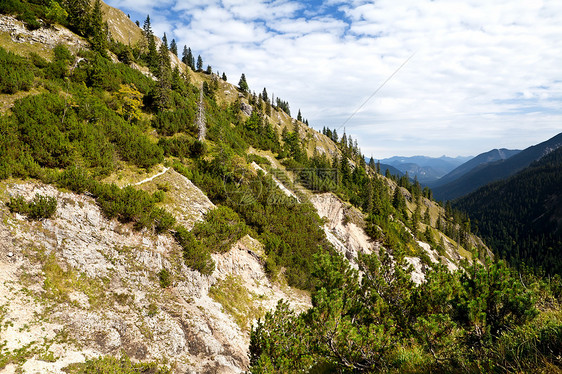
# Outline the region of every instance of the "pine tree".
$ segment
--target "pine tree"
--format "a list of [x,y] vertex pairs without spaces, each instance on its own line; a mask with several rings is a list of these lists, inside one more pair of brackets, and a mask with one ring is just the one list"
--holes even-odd
[[105,33],[105,25],[103,21],[103,18],[100,0],[95,0],[94,5],[92,11],[90,27],[91,42],[93,50],[99,52],[102,56],[106,56],[107,39]]
[[247,93],[249,89],[246,79],[245,75],[243,72],[242,74],[238,85],[241,92]]
[[168,43],[166,34],[165,32],[162,38],[162,42],[167,49],[168,47]]
[[302,115],[300,109],[298,111],[297,117],[297,121],[303,122],[301,121],[303,120]]
[[178,56],[177,44],[176,43],[175,39],[172,39],[171,43],[170,44],[170,53],[171,51],[174,55]]
[[148,34],[152,34],[151,24],[150,17],[148,14],[147,17],[144,22],[143,25],[143,31],[145,38],[148,38]]
[[201,72],[203,68],[203,61],[201,56],[199,55],[198,54],[197,63],[197,67],[196,65],[197,71]]
[[188,50],[189,65],[192,70],[195,71],[195,58],[190,48]]
[[182,54],[182,58],[181,61],[187,66],[189,66],[188,53],[188,49],[186,45],[184,45]]
[[163,42],[159,49],[159,55],[158,62],[159,62],[157,75],[158,79],[158,83],[156,89],[156,93],[155,97],[156,105],[159,110],[163,110],[169,107],[170,103],[171,95],[171,65],[170,61],[169,52],[165,44]]
[[151,24],[149,15],[148,14],[143,26],[143,30],[145,37],[147,40],[148,48],[148,52],[146,58],[148,66],[153,74],[157,74],[159,66],[159,58],[154,36],[151,28]]
[[65,7],[68,13],[68,20],[70,25],[79,35],[84,36],[88,33],[89,29],[90,7],[90,0],[65,0]]
[[227,77],[225,73],[223,72],[222,76],[222,80],[227,81]]

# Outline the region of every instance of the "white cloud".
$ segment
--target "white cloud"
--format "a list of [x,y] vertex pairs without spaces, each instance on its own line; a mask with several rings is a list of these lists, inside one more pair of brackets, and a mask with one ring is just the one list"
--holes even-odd
[[214,68],[225,72],[234,83],[244,71],[252,90],[260,91],[264,88],[289,102],[294,113],[300,108],[313,127],[339,127],[415,51],[415,56],[346,125],[347,132],[356,136],[365,153],[375,152],[375,157],[424,152],[429,155],[475,154],[499,146],[523,148],[561,132],[562,68],[562,3],[554,0],[537,1],[515,0],[465,0],[461,1],[435,0],[324,1],[321,5],[296,0],[224,0],[190,1],[166,0],[157,4],[143,0],[111,0],[111,4],[151,14],[157,30],[169,26],[168,39],[175,38],[180,46],[188,45]]

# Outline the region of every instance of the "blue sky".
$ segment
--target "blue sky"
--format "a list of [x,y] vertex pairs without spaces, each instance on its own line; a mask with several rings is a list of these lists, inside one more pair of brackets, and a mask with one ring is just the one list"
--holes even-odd
[[[155,34],[176,39],[181,51],[186,44],[216,71],[225,72],[230,82],[236,83],[244,72],[251,89],[260,92],[265,86],[269,93],[288,101],[294,117],[299,109],[313,127],[320,129],[324,126],[343,129],[357,139],[364,153],[379,158],[401,155],[456,156],[476,155],[494,148],[523,148],[545,140],[562,131],[562,3],[558,0],[382,0],[378,1],[213,0],[107,0],[108,4],[119,8],[141,22],[150,14]],[[412,55],[411,59],[358,111],[359,107]]]

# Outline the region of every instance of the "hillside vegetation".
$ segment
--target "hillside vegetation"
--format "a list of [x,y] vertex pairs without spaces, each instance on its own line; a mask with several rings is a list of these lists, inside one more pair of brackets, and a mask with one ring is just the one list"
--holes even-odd
[[[73,52],[61,43],[47,59],[35,53],[18,56],[0,47],[0,86],[4,95],[21,95],[0,118],[0,180],[40,182],[93,200],[108,222],[120,222],[148,235],[152,241],[172,241],[170,248],[180,248],[180,264],[172,269],[147,270],[164,290],[171,286],[171,276],[190,281],[176,269],[187,272],[197,287],[206,281],[217,286],[210,292],[247,330],[249,315],[264,316],[252,327],[247,370],[251,372],[462,372],[547,371],[561,366],[562,324],[558,304],[560,281],[547,282],[530,274],[520,275],[501,261],[492,260],[488,249],[472,232],[469,216],[433,202],[431,191],[408,179],[381,175],[373,160],[367,164],[355,140],[334,130],[314,131],[302,117],[291,119],[289,102],[269,96],[266,88],[255,94],[242,77],[236,87],[195,60],[187,47],[179,64],[176,45],[155,39],[148,16],[142,28],[142,39],[131,45],[107,38],[101,3],[11,0],[2,4],[0,12],[15,15],[31,29],[57,23],[68,27],[89,41],[91,48]],[[246,304],[260,298],[244,290],[243,282],[232,276],[216,281],[218,261],[249,237],[256,239],[262,248],[252,250],[272,283],[291,286],[312,293],[312,308],[299,314],[280,301],[276,310],[265,313],[250,305],[232,305],[233,294]],[[347,258],[330,242],[323,228],[325,221],[307,198],[314,193],[333,193],[357,213],[343,216],[365,232],[378,249]],[[173,189],[165,181],[145,189],[131,183],[164,165],[172,168],[200,188],[217,208],[205,210],[204,219],[189,226],[172,214]],[[155,363],[133,364],[125,355],[119,359],[104,357],[66,368],[72,372],[167,372]],[[6,203],[15,222],[23,216],[48,222],[56,211],[48,199],[31,200],[12,195]],[[58,265],[56,248],[43,256],[40,252],[32,257],[60,278],[73,272]],[[71,285],[60,279],[55,286],[46,282],[42,287],[54,293],[60,305],[71,304],[63,291]],[[0,360],[0,368],[25,361],[17,352],[0,345],[4,359]],[[97,289],[89,301],[104,300],[104,279],[91,274]],[[412,263],[418,264],[425,281],[418,284],[412,280]],[[153,318],[159,308],[148,304],[146,315]],[[168,293],[157,294],[163,306]],[[121,261],[109,255],[103,262]],[[136,249],[111,250],[119,254]],[[236,356],[237,366],[246,362]]]

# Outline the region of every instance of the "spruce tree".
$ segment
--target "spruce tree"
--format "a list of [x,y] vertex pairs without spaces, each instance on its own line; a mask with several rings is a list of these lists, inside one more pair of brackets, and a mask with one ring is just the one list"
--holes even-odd
[[186,45],[184,45],[182,54],[182,58],[181,60],[185,65],[189,66],[188,59],[188,50]]
[[105,32],[105,25],[103,21],[103,18],[100,0],[95,0],[94,5],[92,12],[90,26],[90,30],[92,49],[98,52],[105,57],[106,55],[107,40]]
[[190,48],[188,48],[188,52],[189,64],[190,68],[195,71],[195,59],[193,54]]
[[201,72],[203,68],[203,61],[201,56],[199,55],[198,54],[197,63],[197,67],[196,65],[197,71]]
[[369,167],[370,167],[372,171],[376,172],[376,165],[374,160],[372,156],[371,157],[369,161]]
[[177,44],[176,43],[175,39],[172,39],[169,50],[175,55],[178,56]]
[[195,71],[195,65],[194,58],[192,53],[191,48],[184,46],[182,57],[182,62],[188,66],[191,70]]
[[242,73],[240,80],[238,84],[240,91],[247,93],[249,89],[246,79],[245,75],[246,74]]
[[90,5],[90,0],[65,0],[65,7],[68,13],[68,21],[70,25],[79,35],[84,36],[89,32]]
[[147,38],[148,52],[146,56],[146,59],[148,66],[153,74],[157,74],[159,66],[159,58],[154,36],[151,27],[150,18],[148,14],[143,26],[143,30],[146,40]]
[[169,52],[165,44],[163,42],[159,49],[158,64],[158,73],[157,71],[158,83],[156,89],[156,93],[155,97],[156,105],[159,110],[164,110],[169,107],[170,102],[171,98],[171,66],[170,61]]
[[223,72],[222,76],[222,80],[227,81],[227,77],[225,73]]

